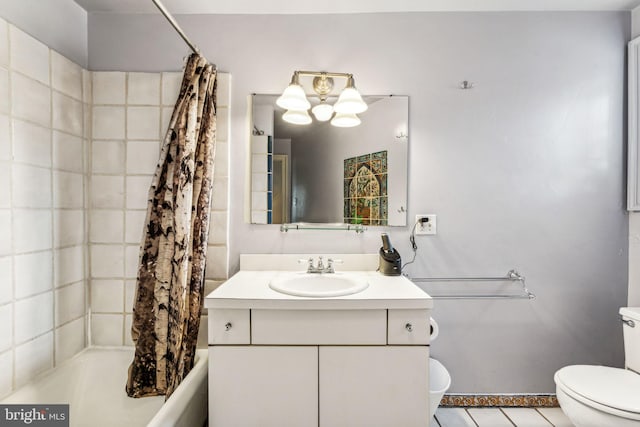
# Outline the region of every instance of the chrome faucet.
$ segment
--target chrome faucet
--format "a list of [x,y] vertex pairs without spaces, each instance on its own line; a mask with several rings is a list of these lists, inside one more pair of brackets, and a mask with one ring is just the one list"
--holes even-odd
[[316,267],[314,265],[314,261],[312,257],[308,259],[301,259],[297,262],[302,263],[308,263],[307,273],[321,274],[326,273],[334,273],[335,271],[333,267],[333,263],[342,263],[342,260],[335,260],[328,258],[326,267],[323,262],[323,257],[319,255],[318,260]]

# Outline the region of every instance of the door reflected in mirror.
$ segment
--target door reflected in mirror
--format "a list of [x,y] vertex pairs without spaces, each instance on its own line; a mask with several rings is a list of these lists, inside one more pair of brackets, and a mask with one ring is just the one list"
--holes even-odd
[[250,217],[253,224],[312,223],[342,223],[372,226],[406,226],[408,147],[408,96],[363,96],[369,110],[360,114],[361,124],[355,127],[343,128],[331,126],[329,122],[314,121],[308,125],[293,125],[282,120],[283,110],[274,103],[278,95],[252,95],[251,127],[252,131],[249,163],[250,187]]

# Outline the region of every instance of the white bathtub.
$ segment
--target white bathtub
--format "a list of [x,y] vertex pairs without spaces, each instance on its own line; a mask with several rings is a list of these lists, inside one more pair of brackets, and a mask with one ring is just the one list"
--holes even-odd
[[175,426],[200,427],[204,425],[207,418],[207,350],[197,350],[195,366],[165,404],[163,396],[139,398],[129,398],[125,391],[128,367],[133,359],[133,348],[115,348],[93,347],[85,350],[59,366],[17,390],[2,401],[2,403],[27,404],[70,404],[70,427],[117,427],[126,426],[171,427]]

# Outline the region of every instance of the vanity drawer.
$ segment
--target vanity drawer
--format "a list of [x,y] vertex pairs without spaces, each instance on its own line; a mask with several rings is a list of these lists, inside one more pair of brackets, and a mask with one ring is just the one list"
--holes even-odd
[[307,345],[386,345],[386,310],[252,310],[251,317],[251,338],[252,344]]
[[402,309],[398,310],[389,309],[388,312],[388,328],[387,337],[389,345],[428,345],[430,341],[430,331],[429,310],[406,310]]
[[250,310],[234,309],[210,309],[208,313],[208,345],[239,344],[250,344]]

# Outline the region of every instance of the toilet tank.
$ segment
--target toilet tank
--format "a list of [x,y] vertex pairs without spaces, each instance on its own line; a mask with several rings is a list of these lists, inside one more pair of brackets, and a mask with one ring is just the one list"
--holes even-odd
[[626,323],[623,323],[623,331],[625,354],[625,367],[634,371],[640,373],[640,307],[623,307],[619,311],[623,321],[631,321],[636,326],[633,327]]

